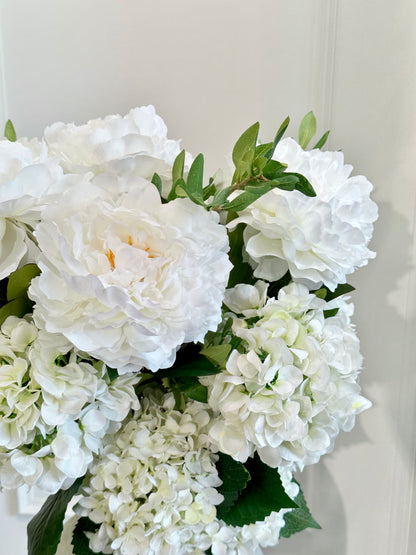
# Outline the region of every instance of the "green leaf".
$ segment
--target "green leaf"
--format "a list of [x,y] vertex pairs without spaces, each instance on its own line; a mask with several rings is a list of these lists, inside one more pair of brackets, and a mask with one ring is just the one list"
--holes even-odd
[[226,200],[230,193],[232,188],[233,187],[229,186],[225,188],[216,192],[213,198],[211,205],[214,206],[222,206],[226,201]]
[[249,473],[243,464],[235,460],[231,457],[223,453],[219,452],[218,455],[219,457],[216,463],[216,467],[220,478],[223,482],[221,486],[217,487],[218,492],[224,496],[224,500],[217,508],[217,518],[224,520],[224,519],[232,506],[236,501],[241,491],[245,489],[248,482],[251,478]]
[[273,142],[269,142],[269,143],[260,144],[256,146],[255,150],[254,159],[256,159],[267,155],[268,151],[269,153],[272,147],[273,148],[274,143]]
[[162,181],[159,175],[155,172],[153,175],[151,182],[156,186],[160,195],[162,194]]
[[324,287],[327,291],[327,293],[325,299],[328,302],[340,296],[351,292],[355,290],[355,288],[347,283],[343,284],[339,284],[334,291],[330,291],[329,289],[324,286]]
[[312,111],[309,111],[304,117],[300,125],[299,132],[299,143],[302,148],[306,149],[310,141],[316,132],[316,119]]
[[254,180],[250,180],[243,190],[236,198],[231,201],[226,203],[222,205],[223,210],[226,210],[234,212],[238,212],[246,208],[255,201],[263,195],[268,192],[273,188],[273,182],[258,181]]
[[284,190],[293,191],[298,183],[299,181],[297,177],[292,174],[283,173],[282,176],[268,182],[271,186]]
[[98,529],[100,525],[93,522],[87,517],[80,517],[77,522],[74,529],[71,543],[72,543],[74,555],[105,555],[101,552],[97,553],[97,552],[91,550],[89,546],[89,540],[85,533],[86,532],[94,532]]
[[203,348],[199,353],[204,356],[212,363],[220,367],[225,367],[226,361],[227,361],[231,351],[231,346],[228,344],[223,344],[219,345],[214,345],[209,347]]
[[172,171],[172,182],[174,183],[179,179],[183,177],[184,166],[185,156],[185,150],[182,150],[178,156],[176,158],[173,164]]
[[56,494],[49,496],[40,510],[32,519],[27,526],[28,538],[28,555],[55,555],[61,536],[63,528],[63,522],[68,503],[77,492],[84,478],[78,478],[68,490],[59,490]]
[[229,281],[227,287],[230,288],[239,283],[252,283],[253,279],[253,271],[250,265],[242,260],[242,253],[244,244],[243,235],[245,227],[245,224],[239,223],[233,231],[229,233],[229,239],[230,245],[229,258],[233,266],[233,268],[230,273]]
[[315,197],[316,193],[313,187],[310,183],[306,177],[301,174],[297,173],[292,173],[289,175],[293,175],[298,178],[298,182],[295,186],[295,189],[299,191],[305,195],[311,197]]
[[272,180],[282,175],[282,174],[288,166],[279,162],[275,160],[269,160],[263,170],[263,174],[265,178]]
[[334,316],[338,313],[339,309],[340,308],[335,308],[333,309],[325,310],[323,311],[324,317],[326,319]]
[[203,403],[207,403],[208,397],[208,390],[206,386],[200,384],[197,377],[190,378],[180,378],[174,382],[183,394],[192,399]]
[[[180,178],[173,184],[171,189],[168,195],[167,200],[169,202],[179,197],[186,197],[185,188],[186,188],[186,184],[183,178]],[[182,193],[184,194],[179,194]]]
[[317,297],[323,299],[324,301],[326,297],[328,292],[328,289],[324,287],[323,287],[319,289],[312,292],[317,296]]
[[8,283],[7,288],[7,299],[10,301],[19,297],[25,296],[32,279],[40,275],[40,270],[36,264],[31,263],[25,265],[21,268],[15,271],[10,274]]
[[166,377],[171,378],[181,377],[202,376],[211,375],[219,373],[219,369],[215,366],[204,356],[200,355],[200,346],[193,344],[187,344],[178,351],[175,363],[171,368],[160,370],[153,375],[158,378],[162,378]]
[[277,145],[285,133],[290,122],[290,118],[288,116],[283,122],[279,128],[276,134],[271,150],[266,155],[268,159],[271,159],[277,146]]
[[185,192],[192,201],[196,203],[204,206],[203,189],[203,180],[204,158],[202,154],[199,154],[193,162],[189,171],[187,180],[185,188]]
[[325,144],[327,140],[330,133],[330,131],[329,130],[324,133],[324,134],[314,146],[313,149],[321,149]]
[[237,179],[241,179],[244,173],[249,173],[254,157],[259,128],[259,122],[256,122],[243,133],[237,141],[232,152],[232,157],[235,167],[236,167]]
[[267,294],[269,298],[278,296],[278,293],[282,287],[284,287],[289,284],[292,280],[292,275],[291,277],[290,271],[287,271],[285,275],[281,278],[280,279],[273,282],[269,285]]
[[26,314],[31,312],[34,304],[31,300],[26,297],[19,297],[8,302],[0,308],[0,326],[10,316],[15,316],[21,318]]
[[302,531],[307,528],[321,529],[321,527],[313,518],[306,504],[303,493],[302,493],[301,489],[295,499],[298,507],[287,513],[283,516],[285,523],[284,527],[280,530],[280,537],[288,538],[295,533]]
[[294,508],[298,506],[286,493],[283,486],[277,469],[271,468],[262,462],[256,453],[253,459],[250,459],[244,464],[251,477],[250,481],[234,503],[224,515],[222,512],[220,517],[226,524],[236,526],[241,526],[263,520],[267,516],[273,511],[278,511],[283,508]]
[[10,119],[5,123],[4,135],[9,141],[14,142],[15,142],[17,138],[15,129],[11,120]]
[[209,197],[213,196],[216,192],[216,187],[214,183],[210,183],[210,184],[203,188],[203,200],[206,201]]

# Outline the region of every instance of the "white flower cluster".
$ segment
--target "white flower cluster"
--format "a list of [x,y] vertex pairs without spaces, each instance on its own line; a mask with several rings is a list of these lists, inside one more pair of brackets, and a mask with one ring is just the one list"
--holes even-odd
[[[171,183],[171,171],[174,160],[181,150],[179,141],[167,139],[167,128],[161,117],[157,115],[154,106],[150,105],[132,109],[126,116],[114,115],[89,121],[85,124],[80,126],[58,122],[46,128],[44,135],[50,156],[58,158],[65,172],[82,174],[91,171],[95,174],[106,172],[114,173],[118,175],[133,175],[143,177],[150,180],[156,171],[164,182],[164,193],[168,193],[168,188]],[[186,152],[185,167],[189,167],[193,157]]]
[[39,221],[42,208],[64,189],[63,171],[58,164],[57,160],[47,157],[45,145],[36,140],[30,141],[11,142],[6,139],[0,139],[0,280],[6,277],[15,270],[29,250],[29,260],[33,259],[34,244],[27,232],[27,226],[33,226]]
[[[342,299],[335,299],[328,303],[309,293],[305,286],[293,283],[279,290],[278,298],[269,298],[264,306],[247,308],[247,299],[251,298],[254,302],[264,301],[264,283],[256,288],[243,284],[226,293],[226,300],[242,317],[235,317],[232,329],[234,335],[242,340],[239,349],[232,351],[224,371],[212,377],[202,378],[209,387],[208,403],[218,415],[210,429],[210,436],[220,450],[243,462],[256,451],[265,463],[273,467],[294,463],[300,468],[307,464],[316,463],[322,455],[330,451],[340,430],[351,430],[356,415],[372,404],[360,395],[360,388],[357,382],[362,361],[358,339],[350,322],[353,306]],[[245,296],[245,306],[238,306],[242,297],[241,289],[252,289],[252,293]],[[324,311],[338,309],[338,314],[325,319]]]
[[318,287],[323,283],[332,290],[340,283],[345,283],[346,276],[375,256],[367,247],[373,233],[373,223],[377,218],[377,205],[368,197],[373,187],[364,176],[350,176],[353,167],[345,164],[342,152],[322,151],[318,149],[305,151],[291,138],[280,141],[273,157],[280,162],[287,164],[287,171],[300,173],[307,178],[315,189],[316,197],[311,198],[297,191],[284,191],[276,188],[261,197],[240,213],[240,217],[231,222],[232,227],[242,222],[247,224],[244,236],[246,250],[254,269],[254,276],[272,281],[279,279],[289,270],[293,278]]
[[118,434],[115,443],[112,437],[105,441],[103,450],[90,469],[91,477],[75,510],[80,515],[87,516],[101,527],[89,537],[92,550],[125,555],[179,555],[187,553],[202,553],[211,546],[209,529],[216,517],[216,506],[224,499],[215,488],[221,484],[215,464],[215,456],[209,450],[207,428],[212,414],[201,404],[196,402],[189,402],[183,412],[174,409],[175,404],[174,395],[148,392],[142,402],[142,409],[136,417],[129,420]]
[[29,294],[37,302],[33,315],[36,322],[44,322],[48,332],[61,333],[77,347],[122,372],[139,370],[144,366],[154,371],[172,366],[178,348],[185,342],[202,341],[208,330],[215,331],[221,320],[221,305],[231,266],[227,256],[228,240],[225,227],[220,225],[218,215],[192,203],[189,199],[182,198],[163,204],[155,186],[142,178],[121,178],[108,174],[98,177],[90,183],[72,187],[60,202],[47,207],[35,232],[41,251],[38,265],[43,273],[31,283]]
[[131,409],[137,410],[139,405],[133,386],[138,380],[135,375],[129,373],[111,381],[103,364],[83,361],[71,350],[71,344],[60,336],[40,331],[28,320],[9,316],[1,327],[0,340],[0,485],[5,488],[15,488],[23,484],[34,485],[52,494],[62,487],[68,487],[77,478],[84,475],[93,458],[93,454],[98,452],[104,434],[116,432]]

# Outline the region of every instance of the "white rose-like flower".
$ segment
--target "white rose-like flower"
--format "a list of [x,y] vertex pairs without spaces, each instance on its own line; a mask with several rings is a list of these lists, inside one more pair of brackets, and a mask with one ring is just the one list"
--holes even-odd
[[83,495],[75,509],[78,514],[86,516],[101,526],[90,537],[90,544],[93,550],[126,555],[177,555],[202,553],[212,545],[208,527],[216,520],[216,506],[224,499],[215,488],[221,484],[215,464],[215,456],[209,450],[207,431],[210,415],[201,403],[189,402],[183,412],[174,409],[175,402],[172,394],[163,395],[160,391],[154,392],[149,391],[142,401],[142,412],[126,423],[115,439],[111,436],[104,440],[105,446],[90,468],[90,479],[83,489]]
[[[137,370],[144,366],[154,371],[173,365],[178,347],[184,342],[201,341],[208,330],[215,330],[221,320],[221,305],[231,265],[227,256],[228,240],[225,228],[218,223],[218,215],[204,210],[187,199],[177,199],[164,205],[157,190],[151,183],[140,178],[118,178],[109,174],[104,177],[106,188],[94,184],[104,182],[101,175],[87,187],[72,189],[59,203],[45,209],[35,234],[42,252],[39,263],[42,273],[30,286],[29,294],[36,303],[33,319],[49,331],[61,333],[79,349],[92,355],[121,372]],[[113,184],[113,191],[126,190],[123,194],[111,194],[109,184]]]
[[[58,122],[46,128],[44,134],[50,155],[57,156],[66,172],[75,173],[84,173],[90,170],[96,174],[111,171],[121,175],[134,174],[150,180],[156,171],[165,183],[164,191],[171,178],[171,171],[175,158],[181,152],[180,141],[167,139],[167,128],[162,118],[156,114],[153,105],[133,108],[126,116],[114,115],[92,120],[80,126]],[[189,168],[192,158],[187,152],[185,166]]]
[[27,233],[26,225],[33,226],[40,218],[40,212],[44,205],[51,200],[52,196],[61,191],[63,186],[61,179],[63,173],[56,160],[47,160],[44,145],[36,141],[11,142],[3,138],[0,143],[0,279],[5,278],[16,269],[28,250],[33,248],[33,243]]
[[305,151],[292,139],[287,138],[278,144],[274,158],[288,166],[287,171],[300,173],[310,181],[316,192],[316,198],[308,197],[297,191],[284,191],[277,188],[262,196],[241,213],[230,225],[234,226],[241,222],[248,224],[244,236],[246,250],[250,257],[255,276],[272,281],[279,279],[289,270],[294,279],[306,280],[317,287],[323,283],[333,291],[338,284],[346,282],[346,276],[365,264],[376,255],[367,248],[373,232],[373,223],[377,218],[377,206],[369,197],[373,185],[363,176],[350,176],[352,166],[344,164],[344,155],[340,152],[321,151],[317,149]]
[[[249,320],[233,319],[233,333],[242,340],[242,345],[231,353],[224,372],[200,380],[209,387],[208,403],[218,415],[210,430],[210,436],[220,450],[243,462],[256,451],[264,462],[270,466],[296,464],[299,468],[317,462],[322,455],[332,450],[335,438],[341,429],[347,431],[352,428],[356,415],[372,404],[360,395],[358,380],[362,359],[359,350],[359,342],[350,321],[352,306],[343,299],[336,299],[328,303],[309,293],[305,286],[294,283],[280,290],[278,299],[271,299],[257,311],[257,318],[253,318],[251,308]],[[338,308],[338,314],[325,320],[324,311]]]

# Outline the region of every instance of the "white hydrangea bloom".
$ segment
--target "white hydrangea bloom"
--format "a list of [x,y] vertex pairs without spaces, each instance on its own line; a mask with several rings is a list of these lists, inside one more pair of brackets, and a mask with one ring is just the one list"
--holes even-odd
[[49,493],[54,493],[62,487],[68,487],[77,478],[84,475],[95,453],[99,452],[104,434],[115,433],[130,410],[137,410],[140,406],[133,387],[138,381],[137,375],[127,374],[110,380],[104,364],[81,361],[72,350],[72,346],[63,336],[49,334],[41,329],[40,333],[35,326],[26,320],[10,316],[1,327],[0,340],[0,486],[7,488],[16,488],[23,484],[34,485]]
[[90,535],[90,545],[93,550],[126,555],[179,555],[187,553],[202,553],[211,546],[211,540],[207,530],[216,517],[216,506],[224,499],[215,488],[221,484],[215,465],[215,456],[209,450],[209,440],[206,432],[210,419],[210,414],[201,403],[189,402],[183,412],[174,409],[174,395],[148,391],[142,402],[142,411],[124,425],[115,439],[109,436],[104,448],[90,469],[91,478],[83,490],[83,496],[75,508],[78,513],[101,525],[96,533]]
[[[167,128],[162,118],[157,114],[153,105],[133,108],[126,116],[114,115],[89,121],[85,124],[80,126],[58,122],[46,128],[44,134],[50,155],[58,157],[65,171],[71,173],[84,173],[91,171],[96,174],[109,171],[122,175],[134,174],[150,180],[156,171],[161,177],[164,184],[164,192],[167,193],[171,184],[171,172],[174,160],[181,150],[180,141],[167,139]],[[185,166],[189,167],[193,159],[187,152]]]
[[33,242],[27,232],[39,221],[41,209],[54,195],[62,190],[61,178],[63,174],[57,160],[47,159],[45,145],[36,140],[11,142],[6,139],[0,139],[0,280],[6,277],[16,270],[26,253],[34,248]]
[[[293,283],[279,291],[278,299],[271,299],[257,311],[257,322],[236,318],[233,322],[233,333],[242,340],[241,348],[232,352],[222,373],[201,379],[209,388],[208,404],[219,414],[210,430],[210,436],[220,450],[243,462],[256,451],[265,463],[273,467],[291,463],[300,467],[317,462],[322,455],[330,451],[340,430],[351,430],[356,415],[372,404],[360,395],[358,380],[362,359],[359,350],[359,342],[349,319],[354,308],[343,299],[336,299],[328,303],[309,293],[305,286]],[[325,320],[324,311],[339,308],[338,314]]]
[[244,236],[246,250],[255,269],[254,275],[271,281],[279,279],[289,269],[293,278],[302,280],[317,286],[323,283],[332,290],[357,268],[365,265],[376,255],[367,248],[373,232],[373,223],[377,218],[377,206],[369,197],[373,185],[363,176],[351,176],[352,166],[344,164],[344,155],[340,152],[321,151],[317,149],[305,151],[291,138],[280,141],[273,158],[288,165],[287,171],[300,173],[310,181],[317,194],[314,198],[308,197],[297,191],[283,191],[277,188],[264,195],[240,213],[240,217],[232,221],[231,227],[243,222],[247,224]]
[[221,305],[231,265],[228,259],[228,239],[225,228],[218,223],[218,215],[207,211],[184,197],[163,205],[157,190],[151,183],[140,178],[119,178],[108,174],[97,178],[86,188],[75,188],[58,204],[44,209],[42,222],[37,226],[36,235],[42,252],[39,263],[42,274],[32,281],[28,294],[37,302],[33,317],[40,327],[44,323],[48,332],[60,332],[79,349],[101,360],[121,373],[138,370],[144,366],[154,371],[171,366],[175,359],[177,349],[184,342],[201,341],[208,330],[215,330],[221,320]]

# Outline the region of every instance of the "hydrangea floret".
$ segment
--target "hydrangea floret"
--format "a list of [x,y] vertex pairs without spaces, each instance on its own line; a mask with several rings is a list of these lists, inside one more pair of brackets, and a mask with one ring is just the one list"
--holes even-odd
[[305,465],[315,464],[334,447],[339,432],[352,430],[357,415],[371,406],[359,385],[363,359],[352,319],[354,310],[346,277],[374,256],[369,246],[378,208],[370,198],[372,186],[364,176],[355,176],[340,152],[323,151],[328,132],[311,149],[307,147],[317,128],[312,112],[301,123],[299,141],[282,138],[290,122],[286,119],[271,142],[259,142],[259,123],[255,123],[238,138],[226,165],[205,183],[203,154],[193,157],[167,135],[167,127],[152,105],[78,125],[58,122],[46,128],[41,139],[17,138],[12,122],[7,122],[0,150],[0,485],[4,489],[35,486],[51,496],[28,526],[28,555],[53,555],[58,548],[67,505],[75,495],[77,519],[69,551],[77,555],[100,553],[123,555],[259,555],[282,538],[319,524],[312,518],[297,480]]

